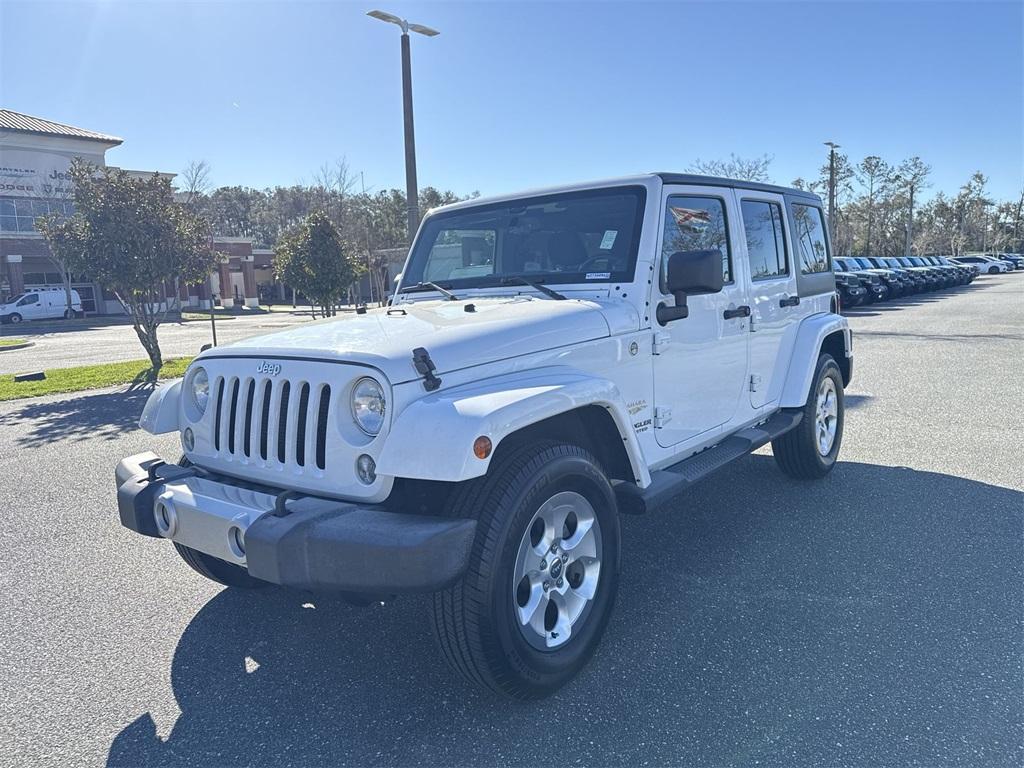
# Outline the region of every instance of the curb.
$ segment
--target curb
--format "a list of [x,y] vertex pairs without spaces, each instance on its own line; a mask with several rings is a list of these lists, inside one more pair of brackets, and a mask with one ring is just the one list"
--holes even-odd
[[30,341],[20,344],[16,345],[4,346],[0,346],[0,353],[19,350],[31,347],[35,345],[35,342]]

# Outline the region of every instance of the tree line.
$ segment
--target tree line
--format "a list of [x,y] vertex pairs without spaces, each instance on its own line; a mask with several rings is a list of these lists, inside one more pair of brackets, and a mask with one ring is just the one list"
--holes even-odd
[[[869,256],[956,255],[974,251],[1024,253],[1024,188],[1014,200],[996,200],[987,189],[987,179],[981,171],[974,172],[954,195],[941,191],[925,201],[925,192],[931,188],[931,166],[916,156],[894,163],[871,154],[855,163],[846,154],[836,153],[834,173],[836,201],[834,220],[830,222],[833,249],[837,255]],[[692,171],[752,181],[771,182],[771,156],[744,158],[733,155],[727,160],[698,161],[691,166]],[[827,203],[831,170],[827,157],[814,179],[796,178],[789,185],[816,193]]]

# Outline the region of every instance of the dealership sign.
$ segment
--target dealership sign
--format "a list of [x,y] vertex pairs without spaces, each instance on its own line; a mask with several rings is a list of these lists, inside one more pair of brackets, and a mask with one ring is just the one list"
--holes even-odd
[[[68,171],[73,156],[48,152],[15,150],[4,148],[0,153],[0,196],[52,197],[62,198],[71,195],[73,188]],[[102,156],[90,160],[103,164]]]

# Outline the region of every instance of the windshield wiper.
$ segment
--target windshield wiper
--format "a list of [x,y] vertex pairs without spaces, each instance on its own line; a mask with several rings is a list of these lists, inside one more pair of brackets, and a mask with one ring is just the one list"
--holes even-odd
[[448,300],[453,301],[459,300],[455,294],[448,290],[433,282],[428,281],[424,281],[411,286],[403,287],[399,293],[405,293],[419,291],[433,290],[438,292],[445,296]]
[[500,281],[500,285],[512,285],[516,284],[525,285],[531,287],[552,299],[557,300],[566,300],[567,297],[545,286],[537,281],[529,279],[521,275],[504,275]]

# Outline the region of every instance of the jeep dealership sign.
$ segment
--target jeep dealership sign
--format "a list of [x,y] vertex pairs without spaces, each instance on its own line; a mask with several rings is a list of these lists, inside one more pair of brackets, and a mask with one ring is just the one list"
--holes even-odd
[[[5,147],[0,152],[0,196],[51,197],[64,197],[70,194],[72,190],[68,172],[72,159],[77,155],[50,152],[16,149]],[[103,165],[103,155],[83,157],[92,162]]]

